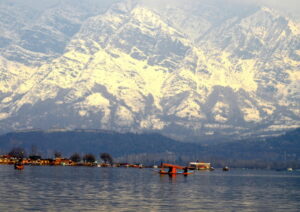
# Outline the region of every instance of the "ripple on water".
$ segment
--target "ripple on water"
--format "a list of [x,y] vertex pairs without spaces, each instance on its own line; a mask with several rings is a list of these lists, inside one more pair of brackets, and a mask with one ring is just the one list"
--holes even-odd
[[0,211],[300,211],[300,172],[279,172],[259,170],[232,170],[226,173],[219,170],[212,172],[198,172],[187,177],[179,176],[172,178],[168,176],[161,176],[149,169],[101,168],[79,167],[27,167],[22,171],[15,171],[12,166],[0,166]]

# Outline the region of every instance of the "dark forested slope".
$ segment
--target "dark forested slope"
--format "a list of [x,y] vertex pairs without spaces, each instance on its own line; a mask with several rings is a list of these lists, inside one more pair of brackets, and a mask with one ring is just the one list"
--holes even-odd
[[296,163],[300,161],[300,129],[287,132],[280,136],[260,139],[236,141],[231,142],[207,145],[179,142],[158,134],[147,134],[119,133],[107,131],[85,131],[81,130],[73,131],[39,131],[17,132],[10,133],[0,136],[0,145],[1,153],[4,154],[14,147],[23,147],[29,154],[33,147],[44,157],[51,157],[55,151],[61,152],[65,156],[70,156],[72,153],[77,152],[82,154],[87,153],[98,154],[102,152],[108,152],[114,157],[122,157],[130,155],[138,155],[145,154],[152,158],[159,157],[157,160],[171,154],[177,159],[196,160],[194,159],[214,161],[216,162],[225,161],[231,161],[237,164],[243,161],[252,161],[251,166],[261,162],[285,162],[292,161]]

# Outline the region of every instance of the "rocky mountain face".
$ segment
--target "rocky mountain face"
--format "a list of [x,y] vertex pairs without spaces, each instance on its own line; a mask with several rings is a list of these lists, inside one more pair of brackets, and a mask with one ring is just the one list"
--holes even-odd
[[6,0],[0,3],[0,108],[0,124],[1,132],[30,128],[103,129],[125,132],[139,132],[156,131],[180,140],[199,141],[214,139],[238,139],[243,137],[273,135],[285,130],[300,127],[300,28],[298,23],[269,8],[256,6],[246,7],[241,4],[222,5],[216,0],[209,1],[193,0],[188,3],[177,1],[162,1],[162,5],[154,1],[98,1],[94,0],[80,1],[54,1],[45,6],[29,6],[19,1],[13,2]]

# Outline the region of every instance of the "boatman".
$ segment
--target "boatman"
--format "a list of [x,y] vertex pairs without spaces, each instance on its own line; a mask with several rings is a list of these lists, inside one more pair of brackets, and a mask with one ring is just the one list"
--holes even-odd
[[184,173],[188,173],[188,167],[185,167],[184,169]]

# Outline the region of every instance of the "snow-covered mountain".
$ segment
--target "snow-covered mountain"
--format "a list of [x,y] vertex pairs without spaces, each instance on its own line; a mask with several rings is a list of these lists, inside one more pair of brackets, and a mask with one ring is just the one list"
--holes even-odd
[[202,0],[164,2],[157,4],[158,1],[98,1],[94,0],[80,1],[54,1],[45,6],[29,6],[19,1],[13,2],[7,0],[0,2],[0,126],[2,132],[29,128],[104,129],[137,132],[157,131],[178,139],[199,141],[209,139],[226,138],[237,139],[243,137],[268,135],[300,126],[300,24],[270,8],[237,4],[224,5],[217,0],[207,1]]

